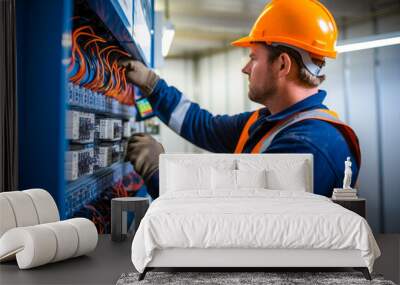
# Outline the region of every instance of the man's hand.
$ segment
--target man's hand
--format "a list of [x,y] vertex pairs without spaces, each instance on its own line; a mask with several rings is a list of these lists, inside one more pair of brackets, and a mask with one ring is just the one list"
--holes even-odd
[[129,160],[133,165],[136,172],[147,182],[150,177],[158,170],[159,166],[159,155],[164,152],[163,146],[151,136],[147,134],[142,133],[138,133],[131,136],[128,142],[127,151],[125,160]]
[[139,61],[134,60],[129,58],[126,58],[119,60],[118,64],[126,68],[126,77],[128,81],[133,84],[138,86],[145,94],[147,96],[151,95],[159,79],[158,75]]

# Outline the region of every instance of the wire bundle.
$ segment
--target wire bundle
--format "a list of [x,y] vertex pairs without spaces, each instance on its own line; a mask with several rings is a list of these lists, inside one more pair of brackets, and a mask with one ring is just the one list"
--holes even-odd
[[125,73],[126,68],[118,65],[119,59],[123,57],[129,57],[129,54],[115,45],[110,45],[106,39],[96,34],[91,26],[87,25],[83,25],[74,29],[72,36],[72,47],[71,60],[67,70],[69,75],[69,81],[77,85],[114,98],[123,104],[132,106],[135,102],[133,85],[128,84]]
[[131,197],[135,196],[137,191],[144,187],[144,183],[141,177],[135,172],[131,172],[118,181],[111,187],[102,192],[98,198],[91,202],[87,204],[79,211],[75,213],[74,217],[85,217],[91,220],[96,226],[97,230],[99,234],[105,234],[110,233],[111,227],[111,202],[112,198],[123,197]]

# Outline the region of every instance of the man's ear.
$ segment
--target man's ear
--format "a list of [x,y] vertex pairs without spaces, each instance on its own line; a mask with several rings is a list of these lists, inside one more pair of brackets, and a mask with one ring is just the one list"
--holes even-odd
[[283,77],[288,75],[292,67],[292,60],[290,56],[286,53],[284,52],[280,54],[277,61],[278,61],[279,65],[279,77]]

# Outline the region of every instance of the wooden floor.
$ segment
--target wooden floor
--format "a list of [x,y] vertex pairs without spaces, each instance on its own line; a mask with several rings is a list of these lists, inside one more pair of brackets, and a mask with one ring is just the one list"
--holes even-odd
[[0,285],[19,284],[115,284],[121,274],[125,272],[131,272],[135,270],[130,259],[131,243],[129,240],[121,243],[115,243],[110,240],[110,235],[100,235],[98,245],[95,251],[94,251],[87,256],[83,256],[27,270],[18,270],[16,262],[11,262],[0,265]]
[[381,251],[381,257],[376,260],[374,267],[374,272],[380,273],[384,275],[385,279],[391,280],[397,284],[400,284],[400,234],[387,234],[383,235],[377,235],[376,238],[378,244]]
[[[130,254],[131,240],[119,243],[111,242],[109,235],[101,235],[99,238],[99,244],[95,251],[88,255],[28,270],[19,270],[15,262],[11,262],[0,264],[0,285],[17,284],[115,284],[119,277],[122,273],[135,271],[131,261]],[[393,281],[396,283],[400,283],[400,234],[395,235],[378,235],[376,238],[383,255],[375,262],[374,272],[383,274],[385,278]]]

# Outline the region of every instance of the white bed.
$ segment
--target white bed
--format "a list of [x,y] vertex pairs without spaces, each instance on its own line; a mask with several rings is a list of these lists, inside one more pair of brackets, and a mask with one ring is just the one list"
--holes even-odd
[[313,194],[313,166],[312,155],[304,154],[270,154],[254,155],[242,154],[238,155],[224,154],[165,154],[160,157],[160,197],[153,202],[142,221],[134,238],[132,246],[132,261],[137,270],[142,273],[140,279],[144,278],[146,271],[156,267],[303,267],[352,267],[361,269],[367,279],[372,271],[374,260],[381,254],[366,220],[354,213],[332,202],[328,198]]

